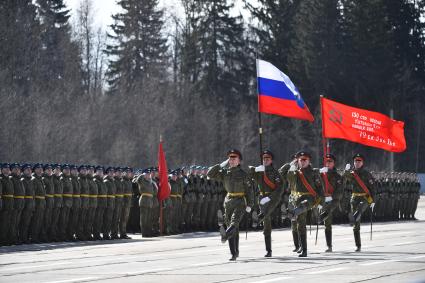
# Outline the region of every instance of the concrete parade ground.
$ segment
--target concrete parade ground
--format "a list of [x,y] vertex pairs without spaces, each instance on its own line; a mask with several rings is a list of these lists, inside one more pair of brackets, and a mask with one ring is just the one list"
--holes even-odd
[[155,238],[142,238],[140,234],[130,235],[133,239],[127,240],[40,244],[0,247],[0,283],[38,282],[57,283],[84,282],[255,282],[261,283],[275,282],[425,282],[425,198],[421,197],[419,203],[415,221],[405,221],[373,223],[373,241],[370,240],[370,223],[364,222],[361,228],[362,252],[356,253],[351,225],[333,225],[333,253],[325,253],[326,245],[323,225],[319,227],[319,240],[315,246],[315,226],[308,235],[308,258],[299,259],[297,254],[292,252],[293,244],[290,229],[274,230],[272,234],[273,258],[264,258],[265,250],[262,232],[249,232],[247,241],[244,232],[240,232],[240,256],[236,262],[229,262],[230,255],[227,243],[222,245],[218,232],[208,233],[202,232]]

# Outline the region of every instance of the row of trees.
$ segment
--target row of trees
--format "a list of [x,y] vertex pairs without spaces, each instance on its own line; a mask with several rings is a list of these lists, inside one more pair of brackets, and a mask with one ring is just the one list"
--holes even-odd
[[[238,147],[245,155],[246,163],[258,163],[257,112],[255,70],[255,57],[269,61],[288,74],[295,83],[317,119],[313,124],[264,114],[265,146],[275,152],[277,163],[287,161],[292,153],[300,149],[308,149],[313,152],[318,167],[321,153],[319,94],[347,104],[388,114],[393,110],[395,119],[406,121],[407,152],[396,155],[396,169],[425,171],[419,159],[425,152],[423,140],[425,121],[423,110],[425,106],[425,49],[424,0],[271,0],[245,1],[244,6],[250,15],[247,21],[237,14],[231,0],[181,0],[183,15],[159,9],[157,0],[119,0],[120,11],[113,15],[113,23],[106,33],[95,28],[93,22],[94,12],[92,0],[81,0],[74,23],[70,24],[70,11],[61,0],[19,0],[0,2],[0,110],[4,115],[0,122],[4,133],[0,141],[0,160],[118,164],[144,167],[155,163],[158,138],[161,133],[165,139],[166,150],[171,167],[191,163],[210,164],[222,159],[227,148]],[[331,148],[343,162],[348,161],[353,152],[359,150],[367,154],[374,169],[388,169],[389,153],[338,140],[331,140]]]

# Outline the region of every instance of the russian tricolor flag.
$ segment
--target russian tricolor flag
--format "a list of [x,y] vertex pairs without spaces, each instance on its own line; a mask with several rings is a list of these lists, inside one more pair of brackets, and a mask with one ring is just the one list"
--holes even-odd
[[259,112],[294,118],[313,122],[314,119],[307,106],[304,102],[297,88],[292,82],[290,78],[269,62],[257,59],[257,70],[258,92],[258,102]]

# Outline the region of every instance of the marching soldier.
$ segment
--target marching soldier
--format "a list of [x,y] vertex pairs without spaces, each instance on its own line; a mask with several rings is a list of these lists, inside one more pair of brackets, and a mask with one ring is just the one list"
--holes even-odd
[[152,237],[152,230],[153,232],[152,224],[152,220],[153,196],[153,186],[149,169],[145,169],[142,174],[137,177],[134,181],[138,184],[140,195],[139,203],[140,211],[140,222],[141,232],[143,237]]
[[230,249],[232,256],[230,260],[234,262],[239,255],[239,224],[245,212],[250,213],[254,202],[254,198],[250,180],[246,172],[242,170],[240,164],[242,157],[240,151],[233,149],[227,152],[228,159],[221,163],[213,166],[209,168],[207,175],[209,178],[218,180],[223,182],[227,194],[224,202],[226,231],[222,225],[220,231],[223,243],[228,240]]
[[37,163],[33,167],[33,176],[32,180],[34,188],[35,198],[35,209],[33,214],[31,232],[32,242],[36,243],[40,243],[40,236],[42,228],[44,225],[43,221],[46,204],[46,192],[44,183],[42,178],[43,170],[42,164]]
[[324,192],[324,199],[322,202],[323,209],[321,210],[320,217],[320,222],[324,221],[325,229],[325,234],[326,242],[328,249],[324,252],[332,252],[332,230],[333,212],[337,207],[342,196],[342,177],[338,173],[335,166],[336,159],[334,155],[330,154],[326,154],[325,159],[325,167],[321,168],[320,173],[322,180]]
[[51,232],[50,233],[53,241],[59,241],[59,221],[61,212],[63,205],[63,185],[61,181],[61,169],[59,164],[55,164],[52,166],[53,170],[53,174],[54,194],[54,206],[52,214]]
[[52,165],[47,164],[43,166],[44,173],[42,179],[45,186],[46,196],[45,194],[46,200],[46,205],[43,222],[41,234],[41,239],[45,242],[49,242],[53,240],[52,233],[51,234],[52,228],[52,222],[55,197],[55,190],[53,178],[53,174]]
[[110,231],[111,233],[113,214],[114,214],[116,189],[114,177],[114,168],[112,167],[108,167],[105,171],[107,175],[104,177],[104,181],[107,191],[107,206],[104,213],[103,224],[103,239],[106,240],[111,240]]
[[19,238],[19,226],[21,218],[22,211],[25,206],[25,189],[21,180],[21,171],[19,163],[14,163],[10,166],[12,174],[12,180],[14,191],[14,203],[13,212],[11,218],[11,224],[10,228],[5,230],[9,230],[9,243],[17,243]]
[[347,164],[343,175],[349,185],[351,186],[352,190],[351,204],[354,222],[353,230],[354,234],[355,242],[357,249],[354,251],[359,252],[361,251],[360,224],[361,216],[366,210],[370,206],[373,212],[374,203],[373,198],[375,191],[375,181],[371,173],[364,168],[364,161],[365,159],[363,155],[358,153],[353,156],[354,169],[351,171],[351,165]]
[[71,241],[72,237],[69,236],[68,232],[68,228],[71,223],[71,218],[70,213],[73,206],[73,189],[74,189],[70,172],[70,167],[67,163],[61,166],[62,170],[61,178],[60,179],[62,184],[63,194],[63,206],[61,211],[60,220],[60,240]]
[[24,164],[21,168],[23,175],[22,182],[24,187],[25,193],[25,206],[22,212],[20,225],[19,226],[19,233],[20,237],[19,241],[26,244],[30,243],[29,236],[30,238],[30,228],[31,222],[35,208],[35,201],[34,199],[35,195],[32,177],[31,164]]
[[97,166],[95,169],[94,181],[96,185],[96,189],[92,188],[94,190],[89,193],[93,195],[97,195],[97,203],[96,207],[95,218],[93,226],[93,236],[95,240],[103,240],[99,234],[103,231],[104,220],[105,216],[105,212],[108,206],[108,202],[107,195],[108,190],[105,184],[104,179],[104,166]]
[[311,166],[311,155],[307,152],[301,151],[296,154],[297,162],[292,164],[287,172],[284,176],[288,183],[289,188],[291,192],[291,202],[294,209],[290,211],[292,218],[296,218],[296,222],[294,224],[301,243],[302,252],[298,257],[307,257],[307,234],[306,232],[307,212],[315,206],[322,195],[322,188],[319,174]]
[[129,219],[130,211],[132,204],[132,186],[133,172],[132,168],[128,167],[126,167],[124,171],[124,175],[122,179],[123,191],[123,195],[122,210],[121,212],[119,230],[121,239],[131,239],[127,234],[127,224]]
[[265,257],[272,257],[271,237],[272,227],[271,216],[278,205],[280,201],[283,190],[282,181],[278,171],[273,166],[273,152],[266,150],[262,152],[263,164],[256,167],[250,166],[249,174],[256,184],[257,184],[260,196],[260,208],[261,212],[258,216],[260,222],[263,222],[263,231],[266,249],[267,252]]

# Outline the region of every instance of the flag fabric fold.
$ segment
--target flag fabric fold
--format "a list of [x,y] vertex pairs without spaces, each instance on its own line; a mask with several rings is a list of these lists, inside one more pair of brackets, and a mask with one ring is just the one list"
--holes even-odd
[[167,166],[164,152],[162,142],[160,142],[159,146],[158,157],[158,161],[159,181],[158,200],[161,201],[169,197],[170,193],[170,189],[168,179],[168,170]]
[[395,120],[383,114],[349,106],[321,97],[322,118],[323,138],[336,138],[343,139],[369,146],[379,148],[393,152],[403,152],[406,148],[406,144],[404,132],[404,122]]
[[258,106],[259,112],[310,121],[313,122],[314,118],[301,96],[298,90],[287,75],[286,75],[273,65],[266,61],[257,59],[257,73],[258,95]]

